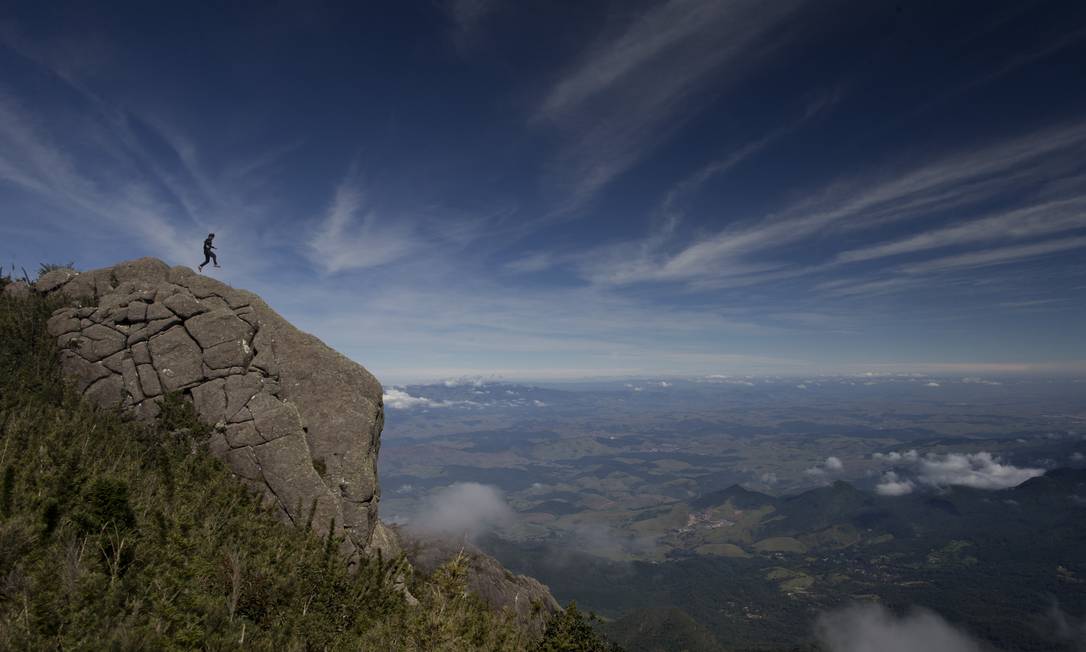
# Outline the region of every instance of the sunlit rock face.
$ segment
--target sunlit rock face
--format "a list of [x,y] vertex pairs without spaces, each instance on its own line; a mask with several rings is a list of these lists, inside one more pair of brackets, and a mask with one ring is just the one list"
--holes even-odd
[[366,369],[289,324],[255,294],[236,289],[184,267],[170,267],[158,259],[146,258],[84,273],[63,269],[46,273],[33,287],[40,294],[62,293],[70,305],[54,312],[48,330],[59,341],[62,369],[85,398],[102,407],[119,407],[148,419],[157,414],[164,393],[176,391],[192,401],[200,418],[215,429],[209,448],[286,520],[304,524],[312,514],[313,528],[324,534],[334,525],[349,555],[375,547],[393,552],[395,539],[378,521],[377,457],[383,420],[382,386]]

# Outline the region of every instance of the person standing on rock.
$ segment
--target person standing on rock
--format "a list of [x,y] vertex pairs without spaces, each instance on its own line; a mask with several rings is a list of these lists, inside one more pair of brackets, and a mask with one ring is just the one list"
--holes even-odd
[[198,268],[200,272],[207,265],[209,261],[214,261],[214,267],[219,268],[220,266],[218,263],[216,254],[212,251],[216,248],[213,245],[214,233],[209,233],[203,244],[203,249],[205,260],[199,266]]

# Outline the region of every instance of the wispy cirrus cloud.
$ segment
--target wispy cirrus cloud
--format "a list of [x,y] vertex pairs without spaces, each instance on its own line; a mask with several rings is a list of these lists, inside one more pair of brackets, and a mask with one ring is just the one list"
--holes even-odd
[[543,271],[553,266],[555,262],[553,255],[548,252],[535,252],[510,261],[506,263],[505,268],[515,273],[530,273]]
[[[1086,128],[1060,91],[1036,87],[1013,118],[961,119],[982,104],[997,105],[1029,85],[1015,84],[1047,56],[1060,63],[1053,76],[1073,71],[1074,38],[1054,39],[1069,19],[1009,44],[1003,63],[982,54],[1005,39],[956,30],[957,10],[924,18],[935,34],[945,22],[951,44],[974,37],[985,43],[965,65],[911,70],[894,43],[877,43],[883,10],[834,12],[807,0],[687,0],[525,8],[498,0],[441,0],[382,21],[334,20],[326,13],[304,29],[279,15],[272,31],[228,23],[186,57],[160,56],[186,47],[161,16],[96,16],[86,25],[47,20],[31,2],[0,28],[0,102],[0,200],[9,218],[0,228],[19,264],[54,255],[90,267],[148,254],[192,266],[207,231],[220,234],[224,281],[260,292],[293,320],[378,370],[412,375],[501,372],[519,377],[805,371],[866,363],[918,365],[1001,363],[1017,372],[1076,358],[1077,342],[1062,324],[1081,322],[1077,297],[1086,268],[1073,259],[1083,233]],[[917,124],[916,105],[976,80],[968,105],[938,104],[949,110]],[[487,62],[436,61],[431,48],[449,42],[496,56]],[[388,55],[402,64],[403,76],[368,64]],[[899,88],[895,77],[913,72],[924,93]],[[179,12],[196,24],[221,18],[194,8]],[[1002,124],[1025,125],[1017,136],[992,134]],[[382,37],[364,38],[347,26],[364,24]],[[1027,318],[1043,326],[1024,336]],[[827,51],[829,31],[841,36]]]
[[[208,150],[176,123],[175,116],[148,109],[156,103],[142,104],[135,93],[122,102],[98,93],[96,82],[105,74],[123,65],[123,50],[91,29],[84,34],[64,34],[30,38],[10,23],[0,24],[0,43],[46,76],[47,84],[38,90],[67,98],[62,104],[36,104],[32,89],[0,86],[0,180],[34,198],[33,203],[51,208],[41,215],[80,242],[105,241],[135,246],[141,255],[154,255],[179,264],[199,262],[199,239],[212,229],[228,244],[223,252],[237,278],[246,277],[263,267],[267,258],[255,251],[276,238],[268,224],[275,216],[269,196],[269,171],[300,143],[265,141],[260,150],[236,149],[222,167],[209,167],[204,156]],[[107,263],[117,254],[86,246],[78,264]]]
[[134,171],[131,161],[122,159],[101,160],[94,166],[89,166],[59,144],[48,126],[36,118],[8,93],[0,91],[0,180],[5,182],[48,203],[67,216],[78,215],[83,217],[74,222],[63,220],[68,226],[81,224],[91,230],[91,220],[102,220],[138,237],[160,255],[175,259],[182,256],[183,252],[173,218],[175,210]]
[[1086,229],[1086,196],[1044,203],[924,232],[891,242],[879,243],[869,247],[841,252],[835,259],[840,262],[856,262],[960,245],[1008,240],[1034,238],[1079,229]]
[[814,289],[824,294],[841,297],[860,296],[871,296],[885,294],[890,294],[919,287],[926,282],[924,278],[896,276],[889,278],[880,278],[872,279],[862,276],[858,278],[849,277],[822,282],[815,285]]
[[[578,268],[583,276],[596,284],[619,285],[643,282],[678,282],[721,286],[772,281],[825,270],[843,263],[882,258],[898,253],[916,253],[943,246],[1039,236],[1084,227],[1081,209],[1086,201],[1081,195],[1046,200],[1041,203],[1020,205],[1006,213],[914,235],[900,241],[845,251],[821,263],[798,266],[773,252],[831,231],[843,235],[951,211],[975,212],[981,203],[1059,179],[1081,179],[1080,164],[1069,154],[1086,143],[1086,123],[1076,123],[1008,139],[982,149],[948,154],[874,182],[857,179],[831,186],[820,194],[765,217],[739,221],[725,229],[676,247],[676,239],[655,233],[642,240],[609,245],[587,253]],[[1007,252],[990,256],[991,264],[1016,258]],[[1028,255],[1028,250],[1020,251],[1018,258]],[[1077,246],[1066,244],[1051,250]]]
[[332,346],[363,362],[388,383],[478,374],[488,368],[509,378],[656,375],[668,370],[685,373],[712,373],[739,369],[808,370],[811,364],[799,356],[754,353],[736,340],[746,335],[772,336],[780,328],[747,320],[742,312],[653,305],[592,287],[536,288],[529,292],[461,274],[451,260],[421,255],[386,270],[374,269],[365,273],[378,279],[356,284],[344,276],[355,300],[345,303],[340,282],[271,287],[264,297],[296,320],[301,329],[322,334]]
[[404,257],[418,248],[420,243],[407,228],[388,221],[379,219],[376,212],[367,208],[357,173],[351,171],[337,187],[328,210],[314,234],[308,242],[310,259],[315,265],[329,273],[380,266]]
[[719,2],[712,0],[674,0],[656,6],[615,33],[606,34],[564,75],[553,84],[533,117],[555,125],[568,135],[568,141],[555,163],[561,182],[569,186],[574,205],[585,200],[604,185],[631,167],[691,115],[690,98],[705,89],[710,80],[716,92],[754,67],[781,43],[773,30],[789,19],[802,4],[799,0],[785,0],[768,4],[749,1]]
[[839,98],[839,92],[826,93],[809,104],[799,118],[779,126],[759,137],[738,147],[721,157],[711,161],[686,178],[675,184],[665,197],[661,205],[661,211],[666,217],[677,217],[676,205],[684,198],[694,193],[707,182],[715,177],[721,176],[762,152],[785,137],[798,131],[835,104]]
[[900,270],[912,274],[919,274],[990,266],[1004,264],[1080,248],[1086,248],[1086,237],[1076,237],[1072,238],[1056,239],[1026,245],[1003,247],[989,250],[944,257],[918,263],[902,266]]

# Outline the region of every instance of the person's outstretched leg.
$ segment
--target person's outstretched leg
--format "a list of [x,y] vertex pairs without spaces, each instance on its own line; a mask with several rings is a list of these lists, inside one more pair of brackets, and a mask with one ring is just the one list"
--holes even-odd
[[212,252],[210,255],[214,262],[214,267],[219,268],[220,266],[218,262],[216,254]]
[[198,267],[198,271],[202,272],[202,269],[207,265],[211,258],[211,254],[205,250],[205,259]]

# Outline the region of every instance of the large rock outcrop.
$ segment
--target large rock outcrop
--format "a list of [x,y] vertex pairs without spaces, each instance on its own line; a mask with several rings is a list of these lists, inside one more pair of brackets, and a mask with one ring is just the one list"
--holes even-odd
[[57,311],[49,321],[49,332],[59,340],[62,369],[86,398],[103,407],[118,407],[152,418],[164,393],[178,391],[191,399],[200,418],[216,429],[209,447],[243,480],[266,498],[284,519],[303,524],[313,510],[313,528],[322,533],[333,527],[344,536],[347,555],[377,547],[388,553],[395,551],[395,536],[378,521],[377,457],[383,420],[382,387],[370,372],[288,323],[253,293],[235,289],[184,267],[170,267],[158,259],[145,258],[90,272],[57,269],[42,276],[33,287],[37,293],[64,293],[71,305]]

